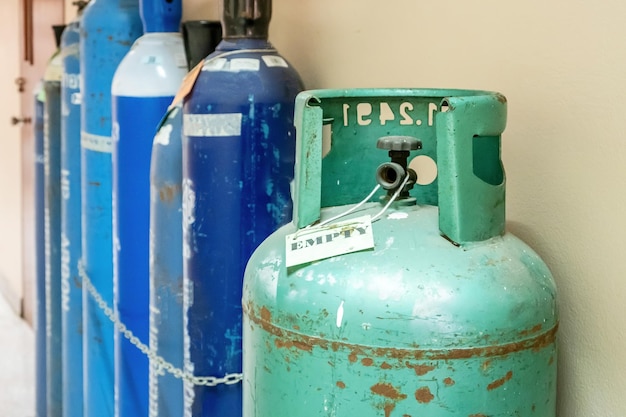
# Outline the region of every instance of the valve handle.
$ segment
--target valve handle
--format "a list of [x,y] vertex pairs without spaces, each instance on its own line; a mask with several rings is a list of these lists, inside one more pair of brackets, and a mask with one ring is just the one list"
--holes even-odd
[[393,151],[408,151],[422,149],[422,143],[417,138],[410,136],[385,136],[379,138],[376,145],[378,149],[381,149]]

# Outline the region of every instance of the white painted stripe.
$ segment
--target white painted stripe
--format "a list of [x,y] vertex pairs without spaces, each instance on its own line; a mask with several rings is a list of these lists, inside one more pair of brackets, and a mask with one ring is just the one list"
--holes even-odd
[[81,147],[82,149],[105,153],[112,153],[113,148],[113,144],[111,136],[103,136],[91,134],[83,131],[81,133]]
[[183,133],[185,136],[208,137],[216,137],[241,136],[242,113],[227,113],[225,114],[183,114]]

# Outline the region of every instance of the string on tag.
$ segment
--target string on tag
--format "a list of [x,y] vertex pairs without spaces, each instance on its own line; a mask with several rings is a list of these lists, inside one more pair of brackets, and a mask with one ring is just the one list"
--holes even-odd
[[[373,196],[379,189],[381,185],[377,184],[367,197],[359,203],[351,208],[347,210],[316,225],[314,227],[320,227],[325,225],[347,215],[355,211],[362,206],[373,197]],[[309,227],[311,226],[306,226]]]
[[406,175],[406,176],[400,187],[396,190],[392,197],[386,204],[371,220],[372,223],[380,218],[386,211],[389,207],[397,198],[408,182],[410,178],[410,175]]

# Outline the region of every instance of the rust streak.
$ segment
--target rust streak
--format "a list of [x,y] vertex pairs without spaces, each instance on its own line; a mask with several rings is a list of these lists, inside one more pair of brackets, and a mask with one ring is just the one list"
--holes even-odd
[[282,347],[289,348],[294,347],[311,352],[314,347],[325,349],[330,347],[333,351],[346,350],[350,352],[348,359],[351,363],[355,363],[360,355],[381,358],[389,358],[403,360],[442,360],[467,359],[478,357],[499,357],[527,350],[538,351],[554,343],[558,329],[558,324],[543,333],[524,340],[502,344],[470,348],[446,349],[431,349],[380,347],[374,347],[354,344],[343,341],[331,341],[320,337],[308,336],[277,326],[271,322],[271,312],[264,306],[258,310],[259,315],[255,314],[255,310],[251,301],[244,306],[244,311],[252,322],[256,323],[264,330],[276,337],[284,340],[278,344]]
[[503,377],[493,382],[488,385],[487,390],[493,390],[502,386],[503,385],[512,378],[513,374],[513,372],[512,371],[508,371],[506,375]]
[[428,403],[434,399],[434,397],[429,388],[430,387],[421,387],[415,391],[415,397],[418,402],[424,404]]
[[395,404],[391,403],[387,403],[384,407],[385,417],[390,417],[391,413],[395,408]]

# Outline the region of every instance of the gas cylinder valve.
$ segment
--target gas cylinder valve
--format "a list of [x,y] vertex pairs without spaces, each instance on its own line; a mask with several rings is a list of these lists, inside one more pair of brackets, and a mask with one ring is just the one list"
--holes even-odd
[[417,179],[417,173],[412,169],[407,167],[407,161],[411,150],[417,150],[422,148],[422,143],[417,138],[409,136],[385,136],[378,139],[376,148],[389,150],[389,156],[392,162],[386,162],[379,165],[376,171],[376,180],[383,188],[387,190],[387,198],[390,198],[404,182],[408,174],[409,178],[398,196],[399,199],[408,198],[409,192],[413,187]]

